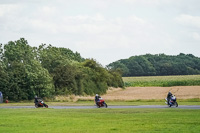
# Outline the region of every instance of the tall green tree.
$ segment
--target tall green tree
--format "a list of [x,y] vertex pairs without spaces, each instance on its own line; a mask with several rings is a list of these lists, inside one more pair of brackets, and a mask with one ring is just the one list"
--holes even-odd
[[9,79],[9,83],[6,90],[8,92],[7,96],[12,100],[25,100],[32,99],[35,95],[44,96],[48,97],[48,96],[52,95],[52,93],[54,89],[52,85],[52,79],[49,74],[47,70],[42,67],[42,66],[37,59],[36,61],[37,55],[36,48],[29,46],[27,41],[23,38],[19,39],[21,40],[14,41],[16,42],[11,41],[4,45],[4,52],[2,57],[6,67],[6,72],[8,73]]

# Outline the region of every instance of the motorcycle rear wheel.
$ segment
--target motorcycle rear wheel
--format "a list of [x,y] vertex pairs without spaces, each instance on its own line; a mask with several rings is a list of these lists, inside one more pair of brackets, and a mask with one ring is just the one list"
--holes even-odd
[[36,108],[38,108],[38,105],[35,105]]
[[103,105],[107,108],[108,107],[106,103]]

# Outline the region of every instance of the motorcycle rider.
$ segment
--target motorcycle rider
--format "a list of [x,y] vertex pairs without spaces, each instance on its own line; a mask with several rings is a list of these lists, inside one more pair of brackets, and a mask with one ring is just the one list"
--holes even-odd
[[95,100],[96,106],[99,100],[99,98],[101,98],[97,93],[95,96]]
[[39,101],[37,100],[41,98],[37,97],[37,96],[36,94],[34,102],[36,106],[36,103],[37,105]]
[[167,97],[167,102],[169,106],[170,97],[171,99],[172,95],[172,94],[169,90]]

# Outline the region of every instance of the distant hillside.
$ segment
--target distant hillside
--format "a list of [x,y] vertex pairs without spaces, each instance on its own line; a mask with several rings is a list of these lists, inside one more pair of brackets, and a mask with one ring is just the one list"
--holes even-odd
[[153,55],[149,54],[137,56],[133,56],[127,59],[122,59],[112,63],[107,66],[109,69],[121,71],[123,77],[124,76],[154,76],[173,75],[189,75],[200,74],[200,58],[190,54],[179,53],[181,54],[174,56],[170,55],[160,54]]

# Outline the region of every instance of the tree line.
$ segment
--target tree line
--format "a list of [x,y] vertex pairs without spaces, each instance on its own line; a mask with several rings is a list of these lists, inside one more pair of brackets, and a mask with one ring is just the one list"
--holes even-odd
[[28,41],[21,37],[18,41],[11,41],[4,45],[0,44],[0,91],[4,94],[4,98],[16,101],[23,100],[29,100],[33,99],[35,95],[42,97],[52,97],[56,95],[68,95],[72,94],[79,95],[93,95],[96,93],[101,94],[106,93],[107,87],[123,87],[124,85],[121,75],[118,70],[109,70],[106,68],[93,59],[84,59],[78,52],[74,52],[67,48],[61,48],[55,47],[51,45],[42,44],[37,47],[31,47],[28,43]]
[[150,54],[135,56],[133,56],[127,59],[122,59],[115,62],[111,63],[107,66],[110,70],[116,70],[121,71],[122,75],[122,76],[126,77],[131,76],[157,76],[176,75],[191,75],[200,74],[200,58],[190,54],[179,53],[181,54],[177,55],[171,56],[173,55],[158,54],[154,55]]

